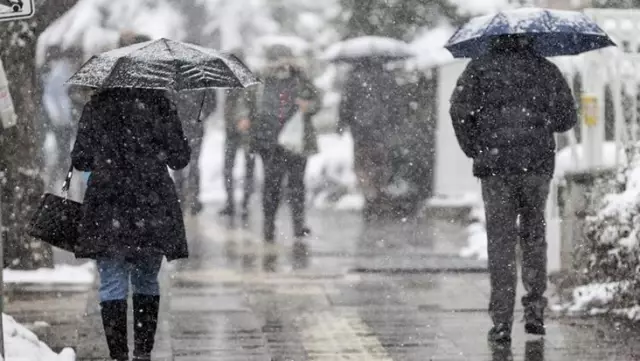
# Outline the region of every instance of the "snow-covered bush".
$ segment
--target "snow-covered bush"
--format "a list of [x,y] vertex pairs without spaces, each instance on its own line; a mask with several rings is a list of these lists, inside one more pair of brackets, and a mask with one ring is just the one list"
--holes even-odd
[[585,219],[584,240],[581,247],[575,250],[575,258],[578,282],[582,284],[624,284],[624,287],[613,287],[609,299],[611,308],[624,308],[637,305],[640,292],[640,215],[640,156],[640,145],[636,145],[627,150],[627,159],[632,160],[616,174],[600,177],[588,196],[589,208]]

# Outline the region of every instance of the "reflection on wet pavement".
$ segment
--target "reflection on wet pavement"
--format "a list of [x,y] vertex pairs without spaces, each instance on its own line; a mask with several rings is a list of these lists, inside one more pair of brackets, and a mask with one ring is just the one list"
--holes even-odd
[[[546,340],[532,340],[525,335],[522,322],[515,321],[512,345],[500,348],[492,347],[485,340],[490,323],[486,310],[489,290],[487,277],[480,264],[468,264],[457,258],[456,253],[464,239],[462,229],[456,223],[432,219],[409,220],[405,222],[365,225],[355,213],[313,213],[308,217],[315,236],[302,240],[296,240],[288,236],[287,216],[279,218],[278,227],[283,232],[275,244],[266,246],[259,236],[260,219],[254,219],[247,225],[231,225],[206,212],[201,218],[188,220],[191,259],[177,264],[168,272],[161,321],[162,327],[157,336],[158,347],[154,355],[156,360],[243,360],[311,361],[360,360],[364,361],[491,360],[561,361],[566,360],[631,360],[640,353],[640,345],[632,341],[640,338],[639,330],[620,330],[611,324],[594,319],[571,320],[549,317]],[[516,321],[522,319],[522,308],[517,307]]]

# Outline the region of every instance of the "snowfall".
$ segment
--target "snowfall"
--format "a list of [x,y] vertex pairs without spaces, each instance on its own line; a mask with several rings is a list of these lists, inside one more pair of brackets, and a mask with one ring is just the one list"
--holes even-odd
[[[62,45],[80,44],[85,52],[85,57],[114,47],[122,27],[156,38],[165,37],[182,40],[195,24],[184,18],[170,1],[157,0],[155,6],[149,6],[149,1],[105,0],[81,0],[73,10],[65,15],[44,33],[38,43],[38,63],[42,65],[45,47],[53,44]],[[299,36],[284,35],[275,20],[268,17],[268,0],[244,0],[222,2],[217,0],[204,1],[208,16],[215,19],[201,29],[204,37],[220,34],[222,50],[242,46],[251,49],[275,43],[287,43],[298,53],[308,53],[326,47],[340,38],[329,20],[340,12],[337,1],[315,1],[287,0],[288,7],[302,4],[306,7],[292,27]],[[352,139],[348,133],[342,136],[335,134],[322,134],[319,139],[320,152],[309,160],[306,177],[310,205],[318,208],[345,211],[359,211],[365,202],[358,190],[357,181],[353,170]],[[222,173],[224,133],[221,124],[213,122],[208,127],[200,161],[202,172],[202,200],[206,202],[222,202],[225,198]],[[3,315],[7,359],[31,361],[75,360],[73,350],[67,349],[56,355],[30,331],[9,316]],[[89,263],[79,266],[60,265],[53,269],[30,271],[4,270],[5,282],[16,284],[89,284],[95,281],[95,265]],[[446,22],[435,28],[419,30],[410,45],[417,56],[407,63],[408,67],[426,68],[453,61],[451,55],[443,47],[455,29]],[[460,256],[485,260],[487,239],[481,198],[476,193],[454,198],[436,198],[429,203],[433,206],[468,207],[472,209],[468,229],[468,246],[460,251]],[[509,0],[453,0],[466,15],[480,15],[512,7]],[[605,303],[610,299],[612,285],[597,285],[575,290],[575,308],[596,302]],[[330,65],[325,72],[317,77],[316,83],[326,91],[326,104],[334,104],[338,98],[337,94],[329,89],[338,72]],[[571,170],[572,159],[582,156],[579,148],[558,155],[559,170],[566,171]],[[239,153],[234,177],[239,185],[242,181],[244,157]],[[260,66],[255,53],[248,52],[246,62],[251,66]],[[562,70],[573,66],[570,60],[559,60]],[[337,189],[341,197],[332,197]],[[52,147],[50,138],[47,146]]]
[[[74,361],[76,357],[74,350],[70,348],[65,348],[58,354],[53,351],[32,332],[25,326],[20,324],[11,316],[3,314],[3,331],[5,351],[5,359],[9,361]],[[25,284],[41,284],[56,287],[72,285],[92,285],[95,281],[95,263],[88,262],[80,265],[59,265],[52,269],[42,269],[31,271],[22,271],[5,269],[3,274],[5,285],[14,284],[18,285]]]

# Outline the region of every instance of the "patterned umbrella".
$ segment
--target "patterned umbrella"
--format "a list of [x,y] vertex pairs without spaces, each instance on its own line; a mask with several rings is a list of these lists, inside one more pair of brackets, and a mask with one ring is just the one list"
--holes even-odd
[[457,30],[445,46],[456,58],[477,58],[487,53],[493,38],[508,35],[520,35],[525,36],[532,41],[533,48],[539,55],[547,57],[569,55],[574,55],[610,46],[616,45],[603,30],[591,19],[581,12],[552,10],[537,8],[522,8],[500,12],[494,15],[483,16],[474,18]]
[[103,89],[108,88],[125,88],[158,89],[178,91],[185,90],[201,90],[215,88],[244,88],[259,82],[252,72],[237,58],[233,55],[220,53],[210,49],[191,44],[164,39],[156,40],[132,45],[103,53],[89,59],[66,83],[72,85]]

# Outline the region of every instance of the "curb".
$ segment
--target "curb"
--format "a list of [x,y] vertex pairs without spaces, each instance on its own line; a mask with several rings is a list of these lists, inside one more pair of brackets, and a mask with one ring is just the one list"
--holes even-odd
[[453,274],[473,274],[488,273],[488,269],[481,267],[449,268],[379,268],[357,267],[349,270],[350,273],[377,274],[442,274],[446,273]]

